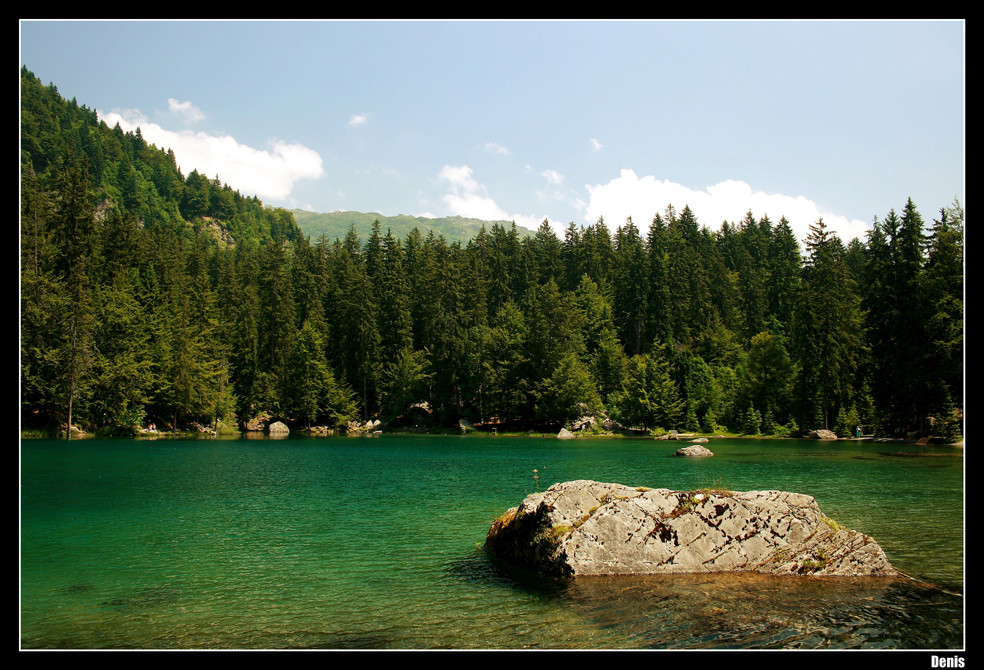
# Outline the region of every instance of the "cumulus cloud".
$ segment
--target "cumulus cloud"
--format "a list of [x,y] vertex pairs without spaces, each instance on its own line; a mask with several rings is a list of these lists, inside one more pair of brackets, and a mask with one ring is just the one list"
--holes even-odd
[[365,124],[368,120],[368,116],[365,114],[353,114],[349,120],[348,125],[353,126],[359,126]]
[[173,150],[179,166],[185,175],[194,170],[211,178],[218,176],[220,180],[246,195],[256,195],[262,199],[285,200],[290,196],[296,181],[303,179],[319,179],[324,173],[321,157],[318,153],[300,144],[273,140],[267,149],[257,149],[240,143],[230,136],[218,136],[200,132],[167,130],[156,124],[147,122],[146,118],[135,109],[105,114],[98,112],[99,117],[111,127],[118,123],[123,131],[132,131],[139,127],[144,140],[160,148]]
[[168,98],[168,109],[177,114],[186,121],[196,123],[204,119],[205,115],[199,108],[195,106],[189,101],[181,102],[174,98]]
[[458,166],[444,165],[438,176],[439,181],[448,183],[452,191],[444,195],[442,199],[449,209],[456,215],[487,220],[503,220],[508,218],[508,214],[495,203],[485,192],[485,188],[474,179],[472,170],[468,165]]
[[535,230],[546,216],[540,217],[509,213],[498,205],[487,193],[487,189],[474,178],[472,169],[466,165],[459,166],[445,165],[438,175],[438,182],[446,184],[451,191],[443,196],[442,200],[450,212],[454,215],[485,220],[495,220],[514,221],[517,225]]
[[754,191],[747,183],[736,180],[728,180],[697,190],[666,180],[659,180],[652,176],[638,177],[631,169],[623,169],[618,177],[604,184],[586,185],[590,197],[584,208],[586,223],[594,223],[602,216],[613,230],[630,216],[641,229],[645,230],[656,213],[662,214],[668,205],[672,205],[678,212],[688,205],[701,224],[716,231],[723,221],[738,222],[750,211],[757,219],[767,215],[774,223],[784,216],[788,220],[798,239],[802,241],[809,233],[809,227],[821,217],[827,225],[845,244],[857,236],[864,242],[866,231],[871,227],[865,222],[823,211],[819,205],[803,196],[792,196]]

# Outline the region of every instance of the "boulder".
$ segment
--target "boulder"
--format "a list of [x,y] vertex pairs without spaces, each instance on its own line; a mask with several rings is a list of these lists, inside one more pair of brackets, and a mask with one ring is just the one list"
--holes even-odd
[[290,432],[288,427],[282,422],[278,421],[271,423],[268,427],[268,432],[272,435],[286,435]]
[[459,431],[463,434],[475,431],[476,430],[471,423],[464,419],[459,419],[458,426],[459,424]]
[[694,445],[681,448],[674,452],[674,456],[695,457],[707,457],[715,455],[710,450],[705,447],[698,445]]
[[809,439],[828,440],[836,440],[838,439],[835,433],[832,431],[824,429],[817,429],[819,430],[814,430],[809,433]]
[[576,436],[565,428],[563,428],[558,432],[557,437],[559,439],[572,439]]
[[578,480],[555,484],[545,491],[532,494],[493,522],[483,546],[490,555],[511,562],[526,565],[555,576],[731,572],[754,572],[780,575],[897,576],[881,547],[867,535],[841,527],[822,513],[813,496],[780,491],[678,491]]
[[706,443],[709,441],[708,438],[703,437],[699,437],[692,440],[691,439],[691,443],[700,444]]

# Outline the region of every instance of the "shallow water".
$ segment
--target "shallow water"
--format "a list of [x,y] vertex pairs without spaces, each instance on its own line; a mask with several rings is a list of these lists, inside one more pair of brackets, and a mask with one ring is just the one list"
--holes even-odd
[[[713,459],[672,458],[678,443],[636,439],[385,436],[235,440],[145,440],[23,441],[21,447],[21,643],[23,648],[226,649],[332,648],[413,649],[849,648],[963,649],[963,450],[878,443],[741,440],[712,440]],[[715,486],[736,490],[779,489],[814,495],[827,516],[877,539],[894,565],[913,580],[861,580],[722,575],[597,578],[555,582],[490,560],[479,548],[494,517],[532,492],[558,481],[583,478],[676,490]]]

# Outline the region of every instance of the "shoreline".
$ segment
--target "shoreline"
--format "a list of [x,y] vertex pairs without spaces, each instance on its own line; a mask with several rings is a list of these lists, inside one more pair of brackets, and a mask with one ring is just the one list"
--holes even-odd
[[[153,441],[159,439],[216,439],[223,440],[254,439],[282,439],[286,437],[328,437],[373,438],[381,435],[447,437],[477,437],[559,439],[555,433],[542,431],[517,431],[493,432],[482,430],[474,430],[463,433],[455,429],[449,428],[430,431],[410,431],[400,430],[375,432],[323,433],[300,429],[287,435],[271,435],[262,431],[246,431],[230,430],[217,433],[205,433],[195,430],[147,433],[143,432],[128,436],[87,433],[73,435],[72,440],[65,440],[64,434],[33,430],[22,430],[20,440],[53,440],[72,441],[94,439],[129,439]],[[650,436],[643,434],[603,433],[575,433],[573,439],[631,439],[688,443],[697,438],[704,438],[709,441],[720,440],[806,440],[814,442],[860,442],[910,444],[915,446],[964,448],[964,438],[951,443],[943,442],[920,444],[920,439],[891,438],[868,435],[840,438],[836,440],[821,440],[804,437],[773,435],[755,435],[688,433],[682,439]]]

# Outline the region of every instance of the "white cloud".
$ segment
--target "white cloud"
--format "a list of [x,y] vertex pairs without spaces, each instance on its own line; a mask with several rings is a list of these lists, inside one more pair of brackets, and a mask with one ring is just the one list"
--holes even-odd
[[457,166],[445,165],[438,175],[438,180],[447,183],[452,191],[441,198],[451,214],[484,220],[496,220],[515,221],[516,225],[535,230],[546,216],[535,216],[516,214],[511,215],[487,195],[486,188],[474,179],[472,170],[468,165]]
[[368,116],[365,114],[353,114],[349,120],[348,125],[353,126],[359,126],[365,124],[368,120]]
[[163,149],[173,149],[178,164],[185,176],[194,170],[211,178],[217,177],[245,195],[256,195],[262,199],[284,200],[290,196],[295,182],[301,179],[317,179],[324,175],[321,158],[318,153],[300,144],[275,140],[271,141],[268,149],[261,150],[240,143],[230,136],[216,136],[201,132],[167,130],[156,124],[147,122],[146,118],[136,110],[127,110],[97,115],[111,127],[118,123],[123,131],[132,131],[139,127],[144,140]]
[[508,218],[508,214],[502,209],[489,197],[485,193],[485,188],[478,183],[472,176],[472,170],[468,165],[460,166],[444,165],[438,176],[439,180],[447,182],[451,188],[452,192],[445,195],[441,198],[453,214],[486,220],[503,220]]
[[203,112],[189,101],[181,102],[174,98],[168,98],[168,104],[169,110],[177,113],[180,117],[189,122],[196,123],[206,118]]
[[592,137],[589,141],[593,150],[595,151],[599,151],[604,147],[599,141]]
[[472,170],[468,165],[458,166],[444,165],[438,176],[438,179],[449,183],[456,193],[465,192],[472,192],[480,188],[479,184],[472,176]]
[[564,179],[563,175],[560,174],[554,170],[548,169],[542,173],[542,176],[546,177],[548,184],[558,186],[562,185]]
[[510,155],[511,153],[509,149],[505,147],[494,142],[488,142],[484,145],[486,150],[502,155]]
[[870,227],[866,222],[823,211],[817,204],[803,196],[791,196],[753,191],[748,184],[737,180],[727,180],[698,191],[665,179],[661,181],[652,176],[638,177],[633,170],[622,169],[619,177],[604,184],[588,185],[589,201],[584,208],[586,223],[593,223],[603,216],[611,230],[620,225],[630,216],[640,229],[646,230],[655,214],[663,214],[669,204],[679,212],[686,206],[690,207],[701,225],[717,231],[723,221],[738,222],[750,211],[758,219],[767,214],[774,224],[785,215],[800,242],[809,234],[809,227],[822,217],[829,229],[837,234],[845,244],[856,236],[864,242],[866,232]]

